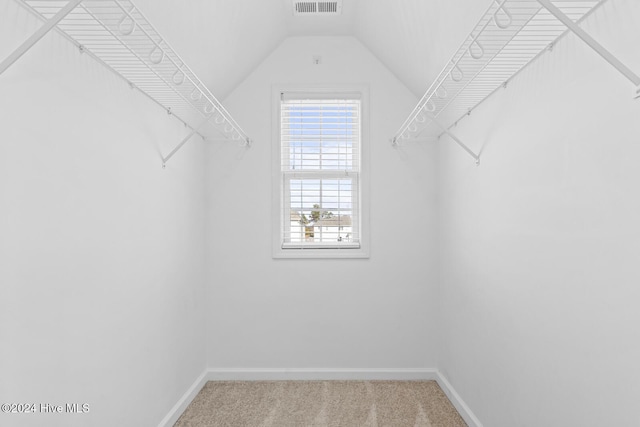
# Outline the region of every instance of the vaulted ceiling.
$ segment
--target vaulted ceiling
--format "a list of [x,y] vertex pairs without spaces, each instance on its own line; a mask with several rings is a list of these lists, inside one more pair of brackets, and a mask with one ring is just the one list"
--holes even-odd
[[357,38],[417,96],[421,96],[492,0],[343,0],[342,14],[335,16],[293,16],[292,0],[136,0],[136,4],[216,96],[222,100],[239,84],[288,36],[352,36]]

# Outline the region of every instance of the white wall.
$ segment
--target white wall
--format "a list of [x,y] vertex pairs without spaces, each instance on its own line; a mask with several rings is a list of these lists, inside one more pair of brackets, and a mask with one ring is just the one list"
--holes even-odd
[[[58,35],[50,33],[0,78],[0,403],[89,403],[89,414],[0,414],[0,426],[156,426],[205,368],[204,323],[204,174],[201,142],[189,143],[162,171],[160,153],[167,153],[186,133],[182,125]],[[1,0],[0,5],[0,58],[4,58],[40,24],[12,0]]]
[[[455,132],[478,151],[482,146],[482,163],[479,167],[461,150],[443,137],[439,145],[442,261],[442,351],[438,365],[486,427],[610,426],[638,426],[640,419],[637,409],[640,398],[640,311],[637,306],[640,299],[640,197],[640,100],[631,100],[633,86],[578,39],[570,35],[475,112],[460,122]],[[583,26],[640,74],[637,42],[640,38],[640,3],[632,0],[612,0]]]
[[[435,338],[435,271],[434,146],[410,144],[400,149],[393,149],[388,140],[418,100],[356,39],[349,37],[297,37],[287,39],[225,100],[225,104],[255,142],[250,150],[227,144],[213,144],[207,150],[209,313],[207,342],[210,368],[434,368],[436,359]],[[371,211],[371,258],[364,260],[301,260],[271,259],[271,179],[271,154],[272,84],[368,84],[370,89]],[[312,55],[321,55],[323,63],[317,66],[312,64]]]

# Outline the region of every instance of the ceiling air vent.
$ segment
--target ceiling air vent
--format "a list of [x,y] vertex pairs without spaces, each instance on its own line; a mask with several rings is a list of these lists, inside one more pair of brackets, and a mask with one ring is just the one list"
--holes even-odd
[[293,9],[294,15],[336,15],[341,14],[342,4],[342,0],[328,1],[305,1],[293,0]]

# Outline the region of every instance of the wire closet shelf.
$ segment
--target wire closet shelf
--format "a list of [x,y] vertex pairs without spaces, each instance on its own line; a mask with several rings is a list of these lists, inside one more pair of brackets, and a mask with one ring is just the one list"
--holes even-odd
[[[438,137],[461,119],[499,88],[507,85],[510,79],[545,50],[552,48],[555,41],[567,31],[567,27],[537,0],[494,0],[477,24],[452,57],[392,139],[392,143],[396,144],[403,140],[424,137]],[[554,1],[555,6],[574,22],[579,23],[606,0]],[[451,134],[454,139],[479,162],[479,158]]]
[[[175,51],[163,38],[131,0],[84,0],[75,7],[57,24],[56,29],[86,53],[125,79],[131,87],[137,89],[187,126],[204,138],[213,135],[221,135],[225,139],[239,141],[249,146],[251,140],[221,104]],[[70,1],[50,0],[17,0],[46,22],[68,5]]]

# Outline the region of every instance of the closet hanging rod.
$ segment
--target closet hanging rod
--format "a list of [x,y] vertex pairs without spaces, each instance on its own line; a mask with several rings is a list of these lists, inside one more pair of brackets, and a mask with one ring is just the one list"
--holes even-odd
[[[181,121],[189,128],[204,138],[219,134],[227,140],[242,141],[249,147],[251,140],[220,102],[214,96],[176,52],[164,39],[131,0],[16,0],[46,23],[0,64],[0,74],[31,48],[41,38],[54,28],[86,53],[128,82],[131,87],[136,89]],[[206,119],[206,126],[199,130],[202,119]]]
[[[451,58],[391,140],[393,144],[398,144],[401,140],[418,138],[424,136],[439,136],[447,134],[460,143],[451,132],[451,126],[467,115],[500,87],[505,87],[509,81],[532,61],[545,51],[552,48],[558,39],[569,32],[573,32],[618,70],[638,88],[636,93],[640,95],[640,77],[627,67],[577,25],[607,0],[585,0],[559,1],[557,6],[548,0],[493,0],[474,28]],[[465,146],[465,150],[478,161],[478,156]],[[443,132],[442,125],[449,131]]]

